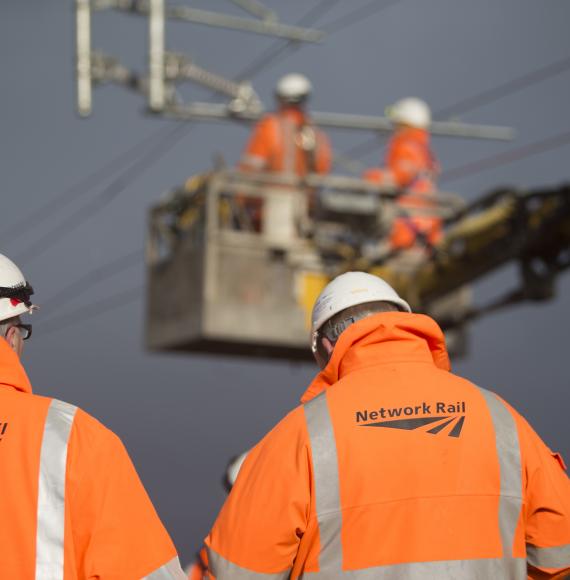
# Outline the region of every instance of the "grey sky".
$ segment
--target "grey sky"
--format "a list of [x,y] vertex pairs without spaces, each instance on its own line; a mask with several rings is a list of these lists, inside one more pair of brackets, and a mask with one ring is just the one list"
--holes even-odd
[[[149,354],[142,347],[143,299],[111,312],[42,337],[42,322],[53,314],[46,308],[33,319],[36,329],[24,361],[37,392],[67,399],[95,415],[122,437],[158,510],[186,562],[205,535],[224,497],[219,483],[228,457],[249,447],[294,405],[316,369],[311,365]],[[430,0],[402,0],[330,37],[322,46],[306,46],[255,77],[255,87],[269,107],[273,85],[281,74],[292,71],[308,74],[315,84],[314,107],[321,110],[376,114],[400,96],[417,95],[426,99],[435,110],[570,55],[568,31],[570,4],[561,0],[544,3],[527,0]],[[164,121],[143,117],[141,99],[112,86],[96,90],[93,117],[81,121],[74,113],[73,60],[73,14],[70,0],[4,0],[0,9],[0,68],[2,75],[0,118],[4,209],[0,214],[0,237],[4,229],[132,145],[154,132]],[[455,364],[455,371],[504,396],[527,417],[548,445],[570,457],[568,350],[567,326],[570,322],[570,275],[559,281],[557,299],[549,304],[524,306],[479,322],[472,327],[470,357]],[[39,304],[90,270],[143,244],[146,208],[164,191],[209,166],[214,152],[221,152],[229,163],[235,163],[248,132],[242,127],[226,124],[198,124],[179,145],[126,189],[110,206],[37,258],[21,264],[36,290]],[[465,121],[513,125],[519,133],[514,145],[439,139],[434,143],[443,168],[450,168],[570,129],[570,71],[465,115]],[[168,46],[191,54],[197,62],[232,77],[275,41],[263,37],[176,23],[168,28]],[[471,199],[502,183],[528,187],[568,182],[570,146],[450,183],[446,187]],[[145,60],[145,22],[141,19],[109,13],[95,16],[94,44],[140,68]],[[51,304],[50,309],[62,312],[144,283],[142,263],[104,282],[69,304]],[[90,199],[95,192],[81,197],[33,231],[2,245],[0,251],[13,257]],[[476,298],[482,302],[515,283],[515,268],[509,268],[477,285]],[[267,2],[287,22],[297,22],[317,1]],[[367,139],[368,133],[332,132],[333,145],[341,151]],[[318,24],[330,23],[366,1],[335,3]],[[202,0],[191,5],[242,14],[235,6],[221,0]],[[183,94],[204,99],[204,92],[187,89]],[[377,164],[378,151],[371,151],[364,161]]]

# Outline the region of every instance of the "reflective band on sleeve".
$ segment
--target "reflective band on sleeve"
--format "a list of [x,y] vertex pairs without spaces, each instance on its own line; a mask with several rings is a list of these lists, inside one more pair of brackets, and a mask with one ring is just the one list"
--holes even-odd
[[285,580],[289,578],[291,570],[287,570],[283,572],[274,574],[255,572],[239,566],[224,558],[211,548],[207,546],[208,560],[209,567],[217,580]]
[[262,169],[265,165],[266,161],[263,157],[255,155],[249,154],[244,154],[241,158],[241,165],[245,165],[258,170]]
[[542,548],[527,544],[527,557],[529,564],[535,567],[544,568],[554,568],[559,569],[570,568],[570,544],[557,547]]
[[140,580],[187,580],[187,576],[182,569],[178,557],[176,557],[171,560],[150,574]]
[[292,120],[280,117],[278,126],[279,128],[282,153],[283,157],[282,164],[283,165],[282,170],[284,174],[294,174],[296,169],[296,149],[295,138],[296,126]]
[[352,580],[452,580],[464,579],[475,580],[497,580],[501,579],[518,580],[527,580],[527,570],[526,559],[503,558],[495,559],[458,560],[409,563],[381,566],[335,573],[328,572],[304,573],[303,577],[307,580],[339,580],[345,578]]
[[315,484],[315,493],[316,513],[319,526],[319,537],[320,543],[319,566],[320,570],[329,574],[342,571],[342,549],[341,536],[342,522],[337,451],[333,428],[327,404],[326,393],[323,393],[304,405],[304,409],[309,436],[311,449]]
[[36,548],[36,580],[51,580],[64,578],[64,550],[65,494],[66,469],[68,442],[71,429],[77,408],[67,403],[53,399],[50,404],[44,427],[40,458],[37,515]]
[[491,416],[495,432],[495,436],[500,472],[499,526],[504,557],[512,557],[513,551],[514,537],[522,506],[522,479],[520,449],[517,430],[514,418],[502,401],[493,393],[479,387],[487,403]]

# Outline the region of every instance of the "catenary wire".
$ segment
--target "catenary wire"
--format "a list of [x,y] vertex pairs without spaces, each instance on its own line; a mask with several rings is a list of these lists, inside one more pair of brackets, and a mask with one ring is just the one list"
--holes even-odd
[[387,0],[383,1],[377,0],[373,0],[370,2],[357,8],[334,21],[327,24],[323,25],[323,29],[329,34],[333,34],[344,30],[350,26],[372,16],[381,11],[399,2],[401,0]]
[[124,171],[86,205],[81,207],[69,216],[55,228],[49,231],[20,253],[16,255],[16,260],[22,263],[26,263],[38,257],[71,232],[78,228],[107,206],[123,192],[130,183],[162,158],[178,142],[187,135],[190,125],[184,122],[180,122],[175,124],[161,140]]
[[42,327],[40,336],[44,336],[54,332],[62,330],[78,322],[81,322],[96,317],[110,311],[134,302],[142,298],[142,294],[143,287],[140,285],[125,291],[119,292],[100,300],[78,308],[47,321]]
[[447,117],[466,113],[499,100],[507,96],[533,86],[561,74],[570,69],[570,57],[565,58],[549,64],[510,80],[490,89],[486,90],[441,109],[434,114],[439,117]]
[[[362,8],[368,8],[367,15],[369,16],[393,5],[401,1],[402,0],[389,0],[385,2],[379,2],[378,0],[374,0],[373,2],[363,7],[355,9],[352,13],[341,18],[347,20],[341,27],[339,21],[337,26],[330,30],[323,28],[329,35],[340,32],[365,17],[363,16],[356,19],[351,19],[347,18],[355,12],[360,12]],[[298,45],[293,44],[288,47],[289,51],[280,55],[273,60],[270,66],[275,66],[291,55],[292,53],[300,48]]]
[[[440,118],[455,115],[465,114],[483,106],[491,104],[505,97],[536,85],[560,74],[570,69],[570,58],[569,56],[519,76],[486,90],[442,108],[434,112],[434,117]],[[356,145],[342,153],[342,157],[361,159],[371,151],[369,150],[378,144],[379,136],[376,135]]]
[[26,234],[29,229],[37,226],[61,210],[80,196],[88,193],[102,182],[127,164],[132,162],[156,140],[161,140],[171,127],[164,126],[131,147],[92,172],[54,197],[50,198],[45,204],[33,210],[26,215],[3,230],[0,236],[0,244],[12,242]]
[[41,304],[42,309],[46,308],[49,316],[51,307],[55,307],[61,304],[67,304],[94,286],[128,269],[136,264],[142,263],[144,256],[143,252],[139,247],[137,249],[120,256],[111,261],[89,271],[78,279],[64,287],[54,295],[42,301]]
[[525,145],[500,154],[487,157],[443,172],[440,178],[440,182],[449,182],[464,178],[487,170],[492,169],[517,161],[560,148],[561,147],[570,144],[570,131],[566,131],[556,135],[535,141]]
[[[264,69],[271,65],[275,65],[278,58],[283,56],[287,57],[293,52],[299,49],[301,46],[299,42],[291,41],[278,41],[273,43],[238,75],[239,80],[248,79],[258,74]],[[322,0],[311,8],[297,23],[298,26],[309,26],[315,24],[322,15],[334,7],[341,0]]]

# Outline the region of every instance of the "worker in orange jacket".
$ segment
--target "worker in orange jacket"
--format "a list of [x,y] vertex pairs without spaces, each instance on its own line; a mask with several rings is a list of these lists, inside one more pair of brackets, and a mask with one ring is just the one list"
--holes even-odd
[[440,240],[442,235],[442,223],[440,218],[435,215],[429,215],[429,210],[436,207],[432,198],[437,188],[436,179],[440,170],[439,165],[430,146],[429,126],[431,122],[431,113],[427,103],[416,98],[406,98],[399,101],[387,110],[395,126],[394,134],[388,145],[384,169],[375,168],[367,170],[363,175],[365,179],[379,183],[385,186],[402,189],[404,193],[398,199],[398,205],[402,211],[411,214],[396,218],[390,236],[391,247],[395,249],[411,248],[415,245],[425,245],[432,246]]
[[31,336],[31,325],[22,323],[21,316],[35,309],[30,300],[33,291],[16,265],[0,254],[0,453],[3,471],[0,498],[0,544],[2,552],[0,559],[0,578],[24,580],[69,580],[88,579],[111,580],[156,580],[184,578],[174,546],[156,513],[119,438],[82,410],[65,402],[33,394],[29,380],[19,360],[25,340]]
[[[198,553],[191,565],[187,568],[186,572],[189,580],[208,580],[208,561],[206,549],[202,548]],[[227,493],[229,494],[234,485],[242,465],[247,455],[247,451],[231,458],[226,469],[223,480],[223,485]]]
[[314,579],[437,580],[522,580],[566,577],[570,572],[570,484],[560,457],[550,451],[528,424],[511,406],[493,393],[451,373],[443,333],[432,318],[410,312],[410,308],[385,281],[359,271],[338,276],[321,292],[312,314],[312,350],[322,369],[301,399],[302,404],[290,413],[250,451],[231,493],[206,540],[210,568],[215,579]]
[[[332,163],[332,150],[327,136],[312,123],[306,110],[306,105],[312,91],[312,84],[303,74],[287,74],[278,81],[275,91],[277,111],[263,117],[256,125],[240,161],[239,168],[247,172],[264,172],[290,176],[303,177],[310,173],[325,174],[330,171]],[[260,198],[240,198],[241,203],[247,207],[253,217],[254,222],[259,222],[262,203]]]
[[327,136],[313,125],[306,111],[306,105],[312,91],[312,86],[308,78],[300,74],[287,74],[278,81],[275,91],[277,106],[277,112],[265,116],[257,123],[240,162],[240,168],[246,171],[264,172],[303,176],[309,173],[327,174],[330,170],[332,161],[331,147]]

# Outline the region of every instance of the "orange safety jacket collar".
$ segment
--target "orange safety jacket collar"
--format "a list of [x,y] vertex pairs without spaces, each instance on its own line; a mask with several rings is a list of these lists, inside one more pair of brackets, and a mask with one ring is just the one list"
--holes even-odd
[[394,134],[394,138],[400,140],[398,139],[414,140],[422,144],[427,146],[430,141],[430,135],[427,130],[413,127],[404,127],[397,130]]
[[19,391],[27,393],[31,393],[32,389],[30,381],[16,353],[11,348],[8,343],[4,338],[0,338],[0,387],[6,387],[13,388]]
[[435,321],[426,315],[397,312],[388,312],[374,315],[357,322],[344,331],[336,344],[332,355],[326,367],[317,375],[301,398],[301,403],[306,403],[338,381],[347,373],[356,369],[383,363],[412,362],[426,362],[434,364],[440,369],[449,371],[451,367],[443,333]]
[[309,118],[305,111],[298,108],[298,107],[285,106],[278,109],[275,114],[278,117],[290,119],[294,123],[300,125],[309,123]]

